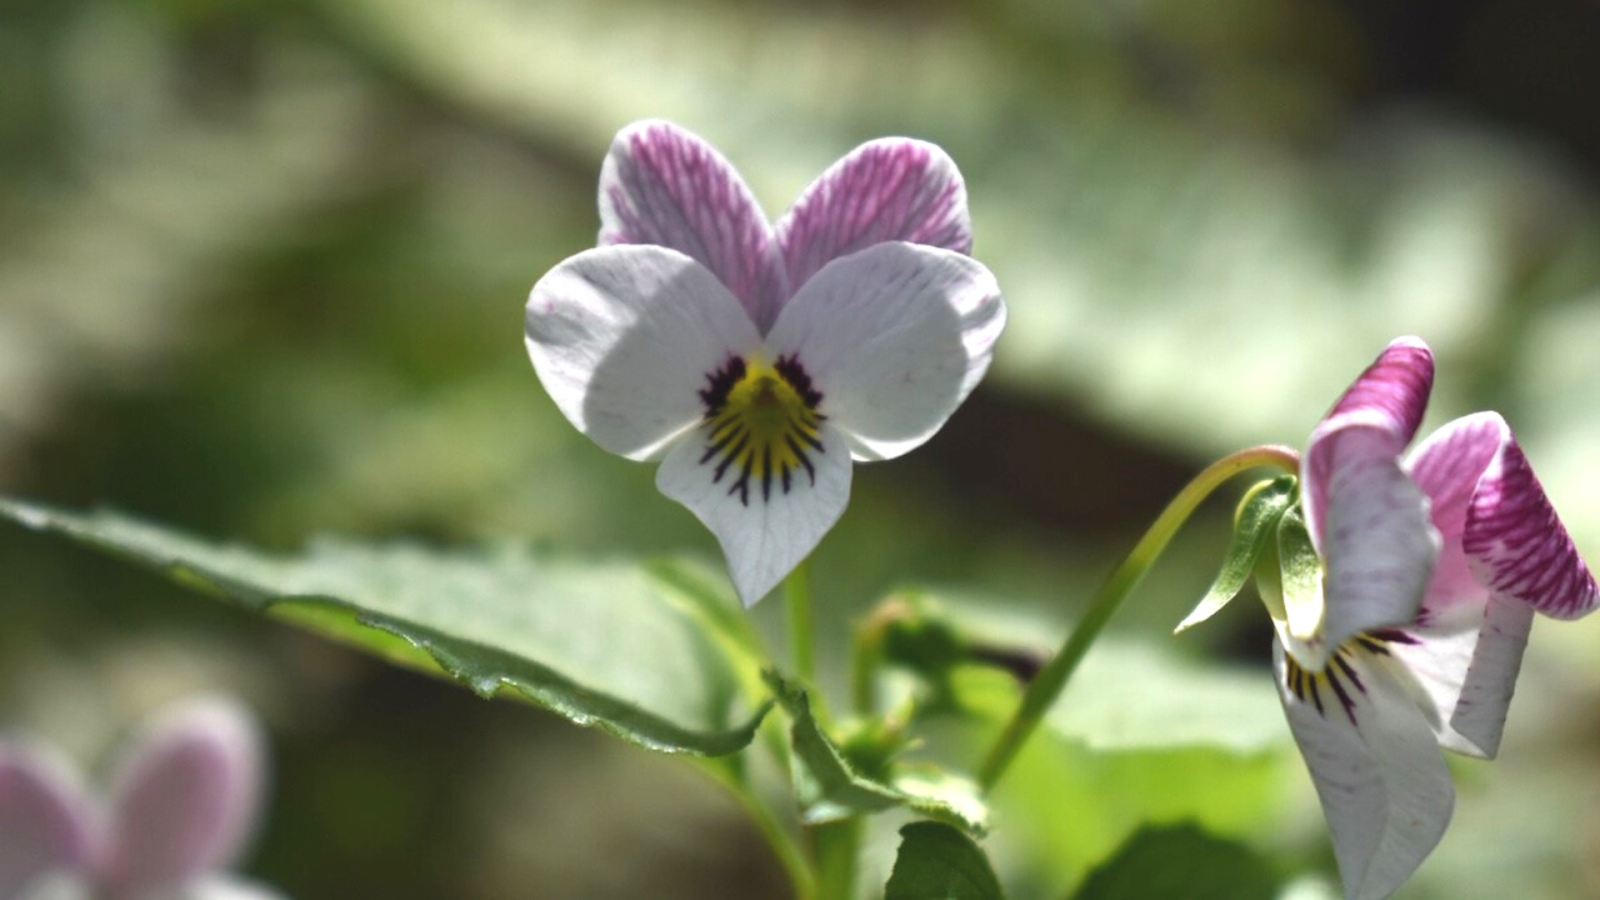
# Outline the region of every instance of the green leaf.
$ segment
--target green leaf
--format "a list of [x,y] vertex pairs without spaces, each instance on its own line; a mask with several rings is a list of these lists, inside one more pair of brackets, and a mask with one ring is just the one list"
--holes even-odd
[[298,558],[277,557],[244,548],[216,545],[114,513],[73,514],[0,498],[0,516],[38,531],[54,533],[147,568],[209,596],[288,621],[410,667],[447,674],[486,699],[507,690],[585,726],[593,725],[648,749],[713,756],[734,753],[750,743],[769,705],[737,717],[738,692],[735,668],[680,599],[636,563],[578,562],[517,548],[448,553],[405,543],[374,546],[331,537],[317,540]]
[[982,849],[970,837],[943,822],[913,822],[901,828],[902,842],[886,889],[885,900],[1001,900],[1004,896],[997,879]]
[[1233,536],[1220,572],[1206,595],[1196,607],[1176,628],[1174,632],[1181,632],[1211,617],[1235,597],[1248,580],[1265,545],[1275,535],[1278,522],[1295,501],[1297,481],[1291,475],[1255,484],[1242,500],[1236,514]]
[[1172,826],[1146,826],[1131,837],[1115,856],[1094,870],[1074,896],[1074,900],[1145,900],[1158,897],[1167,900],[1269,900],[1276,895],[1277,877],[1264,859],[1245,846],[1210,835],[1191,823]]
[[974,786],[955,775],[933,773],[921,767],[910,767],[891,777],[891,785],[860,774],[816,720],[806,690],[771,669],[763,673],[778,702],[792,718],[791,740],[794,753],[793,777],[805,820],[812,825],[903,806],[982,836],[987,828],[987,810]]

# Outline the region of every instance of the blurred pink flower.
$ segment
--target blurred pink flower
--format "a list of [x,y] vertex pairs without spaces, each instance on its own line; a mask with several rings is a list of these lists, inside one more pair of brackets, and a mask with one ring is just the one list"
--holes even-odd
[[223,873],[236,860],[255,824],[264,778],[262,739],[252,717],[235,703],[215,697],[186,702],[159,715],[126,748],[112,779],[108,803],[103,804],[84,790],[79,774],[48,748],[17,742],[0,742],[0,900],[71,900],[85,897],[106,900],[265,900],[279,895]]

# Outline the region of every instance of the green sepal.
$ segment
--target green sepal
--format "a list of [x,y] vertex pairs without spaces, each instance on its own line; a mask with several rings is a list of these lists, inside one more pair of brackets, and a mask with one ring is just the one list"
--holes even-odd
[[876,777],[863,773],[863,767],[843,747],[826,734],[813,713],[807,690],[770,668],[763,674],[777,701],[791,717],[792,778],[804,821],[811,824],[835,821],[863,814],[904,807],[978,835],[986,834],[988,812],[975,785],[961,777],[926,767],[889,765]]
[[994,871],[982,849],[969,836],[942,822],[924,821],[910,823],[901,829],[902,840],[885,892],[885,900],[1003,900],[1004,895]]
[[631,743],[662,752],[717,756],[735,753],[750,743],[772,702],[741,714],[740,665],[726,650],[736,642],[713,640],[706,631],[707,598],[685,599],[684,582],[668,584],[636,562],[574,560],[512,546],[468,551],[441,551],[409,543],[369,544],[343,538],[320,538],[297,557],[276,556],[243,547],[218,545],[109,511],[76,514],[0,497],[0,518],[56,535],[152,571],[211,598],[288,622],[407,667],[451,677],[484,698],[507,694],[540,705],[580,725],[598,727]]
[[1279,578],[1278,586],[1281,591],[1282,615],[1280,621],[1286,623],[1289,638],[1311,642],[1320,630],[1324,609],[1323,566],[1313,544],[1300,509],[1296,507],[1283,517],[1279,524],[1277,538]]
[[1278,532],[1280,522],[1297,500],[1297,480],[1292,476],[1286,475],[1254,484],[1243,497],[1235,513],[1233,535],[1219,574],[1205,596],[1190,614],[1176,627],[1175,632],[1181,632],[1211,617],[1235,597],[1248,581],[1263,551]]

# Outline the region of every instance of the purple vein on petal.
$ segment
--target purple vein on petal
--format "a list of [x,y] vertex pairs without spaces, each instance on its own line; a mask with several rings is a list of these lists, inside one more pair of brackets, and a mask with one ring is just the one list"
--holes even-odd
[[655,121],[637,124],[619,133],[606,160],[601,176],[600,199],[602,225],[598,241],[602,244],[654,244],[682,252],[708,268],[738,298],[762,330],[768,326],[786,292],[777,251],[764,215],[740,175],[713,147],[691,133],[665,122]]
[[831,261],[885,241],[902,241],[970,253],[972,243],[964,183],[952,160],[934,145],[901,137],[871,141],[848,154],[812,183],[779,224],[776,231],[793,291]]
[[1565,619],[1577,618],[1593,610],[1600,601],[1600,591],[1514,438],[1507,440],[1497,466],[1491,466],[1480,482],[1469,511],[1462,545],[1476,573],[1492,591],[1523,601],[1548,616]]

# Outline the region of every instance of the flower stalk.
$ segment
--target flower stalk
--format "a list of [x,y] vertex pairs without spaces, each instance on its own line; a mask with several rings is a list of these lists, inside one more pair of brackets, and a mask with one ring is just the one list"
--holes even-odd
[[1087,652],[1127,596],[1133,591],[1195,509],[1216,489],[1242,472],[1259,467],[1275,467],[1293,474],[1299,471],[1299,454],[1292,448],[1280,445],[1264,445],[1235,452],[1213,463],[1188,483],[1169,503],[1135,546],[1100,587],[1089,608],[1060,649],[1027,688],[1017,709],[983,762],[979,774],[979,784],[986,793],[992,791],[1021,748],[1059,696]]

